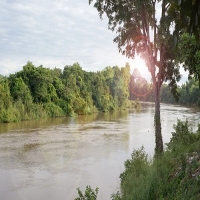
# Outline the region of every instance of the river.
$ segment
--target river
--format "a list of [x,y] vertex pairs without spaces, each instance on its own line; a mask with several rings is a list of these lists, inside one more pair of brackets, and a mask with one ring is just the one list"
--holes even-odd
[[[5,124],[0,124],[0,199],[5,200],[34,200],[38,199],[59,200],[72,200],[76,197],[78,197],[76,188],[80,187],[83,191],[87,185],[91,185],[92,188],[99,187],[98,199],[103,200],[109,199],[111,194],[119,189],[119,175],[124,169],[124,161],[129,158],[134,148],[138,148],[143,145],[150,158],[153,156],[155,144],[154,131],[154,104],[150,103],[143,103],[141,112],[136,112],[132,110],[111,113],[97,114],[67,118],[61,118],[37,120]],[[173,128],[178,118],[184,120],[187,118],[192,127],[196,127],[200,120],[200,112],[190,108],[166,104],[161,104],[161,115],[163,139],[164,143],[169,142]]]

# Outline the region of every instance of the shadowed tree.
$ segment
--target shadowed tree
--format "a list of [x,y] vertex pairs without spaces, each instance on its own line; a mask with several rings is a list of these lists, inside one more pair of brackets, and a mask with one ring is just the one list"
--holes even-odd
[[180,54],[180,62],[182,62],[185,70],[188,70],[189,74],[189,79],[192,78],[194,78],[199,81],[199,89],[200,87],[200,41],[196,40],[194,35],[190,35],[187,33],[185,33],[181,35],[178,45],[178,50]]
[[[104,13],[108,18],[108,27],[118,35],[113,39],[118,45],[118,50],[129,58],[134,58],[135,54],[137,53],[145,60],[147,68],[151,74],[155,96],[155,141],[156,143],[155,152],[159,154],[163,152],[163,143],[161,131],[160,110],[160,89],[163,82],[168,81],[172,91],[176,97],[178,97],[177,86],[176,82],[180,80],[179,67],[175,60],[176,56],[173,43],[173,36],[170,31],[170,28],[174,19],[168,12],[171,4],[166,0],[161,1],[152,0],[89,0],[90,5],[94,1],[94,6],[97,10],[102,20]],[[157,3],[158,5],[160,9],[156,9]],[[156,18],[159,14],[161,17]]]
[[196,39],[199,40],[200,38],[200,0],[170,0],[170,9],[169,7],[170,12],[174,18],[175,27],[174,32],[174,36],[175,42],[177,42],[179,38],[181,32],[186,32],[190,34],[194,34]]

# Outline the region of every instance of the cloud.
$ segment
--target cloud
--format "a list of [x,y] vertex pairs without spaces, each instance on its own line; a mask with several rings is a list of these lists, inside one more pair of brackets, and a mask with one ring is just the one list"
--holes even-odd
[[[93,7],[89,5],[87,0],[23,0],[0,0],[0,74],[7,75],[19,71],[29,61],[33,62],[34,65],[38,66],[42,64],[45,67],[53,68],[56,67],[63,69],[65,65],[69,65],[78,62],[84,70],[91,71],[97,71],[109,66],[124,66],[127,61],[131,64],[132,60],[127,58],[119,53],[117,48],[117,44],[113,43],[113,40],[116,35],[108,29],[107,23],[108,21],[106,17],[102,20],[99,19],[98,12]],[[161,13],[160,9],[158,9],[158,13]],[[184,79],[185,75],[182,71]]]
[[117,60],[122,57],[118,52],[117,45],[112,42],[115,35],[107,29],[107,20],[101,21],[95,9],[88,5],[88,1],[70,0],[51,1],[47,0],[28,0],[30,1],[22,0],[11,1],[2,0],[0,4],[1,9],[0,16],[0,73],[6,75],[21,70],[23,65],[28,61],[42,64],[47,67],[56,67],[64,68],[63,64],[71,64],[74,62],[78,62],[84,66],[81,67],[91,71],[99,70],[111,64],[117,65]]

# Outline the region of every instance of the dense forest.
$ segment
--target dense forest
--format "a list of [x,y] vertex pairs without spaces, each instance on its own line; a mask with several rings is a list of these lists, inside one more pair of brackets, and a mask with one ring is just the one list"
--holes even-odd
[[120,68],[116,66],[112,67],[106,67],[104,70],[96,72],[85,72],[78,63],[65,66],[63,70],[57,68],[51,69],[42,66],[36,67],[30,61],[22,68],[24,69],[14,74],[9,75],[9,77],[0,76],[0,122],[8,122],[42,118],[46,117],[71,116],[77,114],[88,114],[93,112],[102,111],[104,112],[119,109],[124,109],[130,106],[135,106],[129,102],[129,94],[128,87],[130,79],[130,67],[127,63],[125,67]]
[[[177,88],[179,94],[177,100],[172,94],[170,85],[164,83],[161,87],[160,94],[160,98],[161,102],[166,103],[179,104],[183,105],[196,106],[200,106],[200,98],[199,81],[194,79],[190,79],[181,85]],[[140,72],[136,69],[135,69],[132,74],[130,80],[129,88],[130,92],[130,97],[133,101],[134,100],[138,98],[143,101],[147,101],[154,102],[154,92],[152,84],[147,82],[147,80],[141,76]]]
[[[110,67],[106,67],[104,70],[96,72],[90,72],[84,71],[78,63],[71,65],[64,66],[63,72],[60,68],[49,69],[42,66],[36,67],[30,61],[22,68],[24,69],[14,74],[10,74],[8,77],[0,76],[0,122],[8,122],[26,120],[48,117],[70,116],[78,114],[88,114],[100,111],[106,112],[118,109],[124,109],[136,106],[136,104],[130,102],[129,100],[154,101],[154,92],[152,84],[147,82],[145,78],[144,79],[136,68],[131,76],[130,71],[130,67],[127,63],[125,67],[119,68],[118,66]],[[161,88],[161,95],[160,93],[161,102],[200,106],[200,92],[198,82],[193,79],[191,79],[177,89],[180,94],[178,102],[176,100],[173,96],[170,90],[170,86],[163,84]]]

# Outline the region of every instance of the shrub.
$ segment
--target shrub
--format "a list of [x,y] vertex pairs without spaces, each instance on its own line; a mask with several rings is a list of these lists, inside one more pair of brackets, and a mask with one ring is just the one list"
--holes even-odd
[[77,198],[74,199],[76,200],[96,200],[97,198],[98,193],[99,189],[100,188],[95,187],[97,188],[94,190],[92,189],[90,185],[88,186],[86,186],[85,194],[83,194],[81,190],[78,188],[77,191],[78,189],[78,193],[79,197]]
[[125,168],[124,172],[120,175],[121,183],[121,191],[111,195],[111,200],[130,200],[134,199],[141,200],[148,200],[163,199],[167,200],[176,199],[181,199],[185,200],[190,199],[200,199],[200,125],[198,125],[198,129],[196,133],[192,133],[189,127],[188,121],[183,122],[179,120],[174,126],[175,132],[172,133],[172,137],[167,149],[162,156],[154,158],[153,162],[148,160],[145,152],[143,147],[138,150],[134,150],[131,155],[131,159],[125,160]]
[[53,102],[48,102],[50,103],[46,103],[45,102],[44,107],[49,117],[59,117],[64,115],[63,111],[62,110],[59,106],[54,104]]

